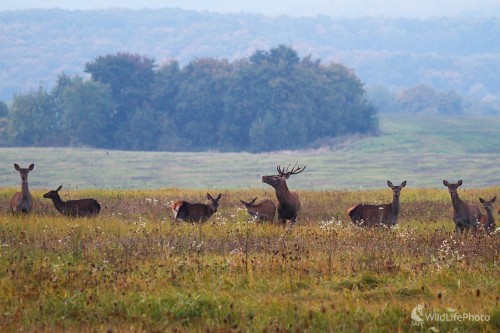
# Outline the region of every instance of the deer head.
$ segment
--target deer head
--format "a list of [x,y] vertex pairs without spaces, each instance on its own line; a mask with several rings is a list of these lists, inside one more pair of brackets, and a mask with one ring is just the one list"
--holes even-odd
[[496,196],[491,199],[492,200],[487,201],[481,198],[479,198],[479,200],[483,205],[485,209],[487,212],[491,212],[493,211],[492,206],[493,204],[496,200]]
[[16,169],[20,174],[22,181],[26,181],[28,177],[28,173],[34,169],[34,164],[32,164],[27,168],[20,168],[18,164],[14,164],[15,171]]
[[281,184],[286,183],[286,181],[291,175],[298,174],[305,170],[306,166],[302,167],[302,168],[298,166],[295,164],[290,171],[289,169],[290,165],[288,165],[286,169],[283,170],[279,165],[277,167],[278,175],[262,176],[262,182],[266,183],[271,186],[275,188],[276,188]]
[[393,190],[393,195],[395,198],[399,198],[402,188],[406,186],[406,181],[404,181],[398,186],[394,186],[391,181],[387,181],[387,185]]
[[62,185],[60,185],[56,190],[52,190],[44,194],[43,197],[46,198],[52,199],[56,198],[60,198],[58,192],[62,189]]
[[215,199],[208,193],[207,192],[207,197],[211,202],[211,206],[213,210],[213,212],[217,212],[218,207],[219,205],[219,201],[221,197],[221,192]]
[[457,191],[458,187],[462,185],[462,180],[460,180],[456,183],[449,183],[448,181],[444,180],[443,181],[444,186],[447,186],[450,194],[452,198],[458,198],[458,194]]

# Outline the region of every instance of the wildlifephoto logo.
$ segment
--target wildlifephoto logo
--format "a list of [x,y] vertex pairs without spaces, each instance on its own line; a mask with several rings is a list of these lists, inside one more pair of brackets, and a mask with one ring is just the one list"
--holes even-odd
[[446,312],[441,312],[433,311],[428,313],[424,312],[425,304],[418,304],[411,312],[412,326],[423,326],[424,322],[447,322],[454,321],[458,322],[467,321],[490,321],[490,316],[481,314],[461,313],[457,313],[455,309],[448,308]]
[[423,310],[425,306],[424,304],[418,304],[411,312],[412,325],[416,326],[420,326],[423,325],[424,321],[423,316],[424,318],[424,314]]

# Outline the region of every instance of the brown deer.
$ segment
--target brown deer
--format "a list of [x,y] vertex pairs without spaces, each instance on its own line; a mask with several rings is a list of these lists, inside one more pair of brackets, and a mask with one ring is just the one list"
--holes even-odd
[[62,188],[61,184],[56,190],[52,190],[44,194],[43,197],[46,198],[51,199],[57,211],[59,211],[61,214],[73,217],[87,217],[96,216],[100,213],[101,205],[94,199],[90,198],[84,199],[63,201],[59,196],[59,192]]
[[402,188],[406,186],[406,181],[403,181],[400,186],[395,186],[389,181],[387,181],[387,185],[393,190],[393,201],[388,204],[375,205],[363,204],[358,204],[348,209],[348,214],[354,224],[365,226],[374,226],[379,225],[394,226],[397,222],[400,209],[400,201],[399,199]]
[[298,212],[300,211],[300,202],[297,193],[290,192],[285,181],[292,175],[299,174],[305,170],[306,166],[302,167],[302,168],[296,165],[289,171],[289,166],[283,171],[279,165],[277,167],[278,175],[261,176],[262,182],[263,182],[273,187],[275,191],[278,202],[278,221],[284,226],[286,226],[286,220],[291,220],[292,225],[294,225],[296,221]]
[[275,205],[272,200],[267,199],[263,200],[256,204],[257,197],[250,201],[251,202],[246,202],[240,199],[241,203],[245,206],[248,213],[255,218],[264,221],[273,221],[275,214],[276,209]]
[[495,231],[496,227],[495,220],[493,214],[493,208],[492,206],[496,199],[496,196],[491,199],[492,200],[487,201],[481,198],[479,198],[479,200],[483,205],[487,215],[483,215],[480,219],[480,224],[483,230],[484,230],[489,233],[490,232]]
[[14,168],[19,172],[21,179],[21,192],[15,193],[10,202],[10,205],[12,214],[22,213],[26,214],[30,213],[33,204],[32,197],[29,191],[28,184],[28,173],[34,169],[34,164],[32,164],[27,168],[20,168],[18,164],[14,164]]
[[457,188],[462,185],[462,180],[460,180],[456,183],[450,183],[443,179],[443,184],[447,187],[451,196],[452,203],[453,209],[453,220],[455,224],[455,231],[459,233],[472,228],[477,228],[482,215],[479,208],[473,205],[467,203],[461,200],[458,195]]
[[174,202],[171,206],[173,213],[175,219],[190,222],[203,222],[210,218],[217,211],[221,194],[218,195],[215,199],[207,192],[207,197],[211,204],[191,203],[184,201],[178,201]]

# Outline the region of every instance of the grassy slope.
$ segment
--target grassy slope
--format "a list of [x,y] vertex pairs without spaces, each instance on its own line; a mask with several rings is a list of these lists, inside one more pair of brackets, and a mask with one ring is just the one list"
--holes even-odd
[[61,184],[67,188],[163,188],[167,187],[190,188],[267,188],[260,181],[260,174],[274,174],[276,165],[292,163],[307,164],[307,171],[290,179],[290,187],[315,190],[341,188],[384,188],[387,178],[395,183],[407,180],[410,187],[441,187],[442,179],[456,180],[464,179],[464,187],[480,187],[499,184],[500,146],[500,118],[492,118],[392,115],[381,115],[381,135],[347,142],[336,148],[294,152],[278,152],[257,154],[239,153],[184,153],[111,151],[88,149],[50,148],[0,148],[0,187],[19,187],[19,180],[12,166],[13,162],[24,166],[34,162],[36,166],[29,179],[31,188],[54,188]]

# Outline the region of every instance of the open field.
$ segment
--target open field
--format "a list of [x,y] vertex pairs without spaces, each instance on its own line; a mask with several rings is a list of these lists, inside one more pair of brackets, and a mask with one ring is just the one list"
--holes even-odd
[[[346,209],[359,201],[375,203],[391,201],[391,189],[364,191],[299,191],[303,206],[297,227],[288,230],[272,225],[256,224],[241,208],[238,198],[274,198],[274,193],[261,189],[210,191],[223,194],[219,211],[204,226],[173,222],[167,205],[178,198],[204,202],[205,191],[170,189],[146,190],[111,190],[93,189],[62,191],[63,200],[92,196],[101,202],[103,209],[98,218],[70,219],[57,214],[50,201],[41,198],[43,190],[31,190],[35,200],[33,215],[14,217],[8,213],[8,201],[15,190],[3,187],[0,195],[0,331],[93,332],[141,331],[250,332],[393,332],[448,331],[469,332],[496,332],[500,330],[499,283],[500,235],[471,234],[459,237],[453,233],[450,198],[446,190],[405,188],[401,193],[401,216],[397,227],[392,229],[359,229],[346,220]],[[458,315],[473,314],[477,320],[434,321],[425,317],[421,327],[409,315],[418,304],[425,304],[424,314]],[[499,194],[500,186],[460,190],[461,199],[478,203],[478,197],[489,198]]]
[[262,174],[275,174],[277,164],[285,165],[297,162],[308,167],[304,173],[290,179],[290,188],[315,190],[336,189],[384,188],[388,179],[396,183],[408,180],[408,187],[443,188],[442,179],[453,181],[464,179],[464,188],[500,185],[500,117],[449,117],[429,115],[394,115],[382,114],[380,136],[344,140],[330,148],[302,151],[253,154],[245,153],[189,153],[110,151],[90,149],[50,148],[0,148],[0,187],[19,187],[19,177],[12,165],[17,163],[24,167],[35,162],[35,170],[29,174],[30,188],[54,189],[61,184],[67,189],[87,188],[116,189],[190,188],[194,189],[215,188],[233,189],[246,188],[266,189],[266,185],[259,182]]

